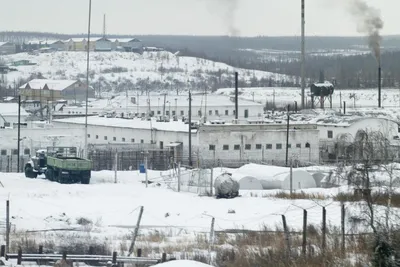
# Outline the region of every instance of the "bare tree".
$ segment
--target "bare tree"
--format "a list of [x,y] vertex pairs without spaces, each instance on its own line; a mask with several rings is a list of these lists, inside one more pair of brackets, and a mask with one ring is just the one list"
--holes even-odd
[[395,226],[395,222],[398,218],[396,214],[392,213],[392,197],[394,192],[394,188],[399,187],[400,183],[398,176],[400,174],[398,166],[395,162],[397,155],[396,151],[388,139],[383,132],[362,130],[356,134],[354,139],[350,143],[348,136],[340,139],[335,147],[345,152],[344,157],[349,165],[341,164],[337,168],[336,172],[342,179],[346,180],[348,185],[354,188],[353,199],[359,203],[357,213],[358,221],[364,221],[372,230],[374,238],[374,258],[378,266],[397,266],[389,263],[394,259],[393,248],[392,230]]

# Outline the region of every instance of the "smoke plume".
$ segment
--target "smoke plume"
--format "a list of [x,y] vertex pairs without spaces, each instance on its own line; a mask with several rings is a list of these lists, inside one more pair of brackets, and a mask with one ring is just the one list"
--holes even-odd
[[380,49],[382,37],[381,38],[380,32],[384,25],[384,23],[381,17],[379,10],[375,8],[370,6],[362,0],[350,0],[351,7],[351,11],[352,15],[356,18],[358,23],[357,28],[358,32],[362,33],[367,34],[369,46],[372,50],[379,64],[380,64],[380,59],[381,53]]
[[214,13],[221,18],[227,30],[228,35],[233,36],[238,36],[240,33],[239,29],[236,27],[235,22],[235,14],[237,10],[239,0],[208,0],[209,7],[212,11]]

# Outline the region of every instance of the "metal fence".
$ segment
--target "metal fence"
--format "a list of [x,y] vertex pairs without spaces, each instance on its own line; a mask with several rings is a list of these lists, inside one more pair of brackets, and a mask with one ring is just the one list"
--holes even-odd
[[0,158],[0,172],[7,172],[5,173],[14,172],[23,172],[25,163],[29,161],[29,159],[30,159],[28,155],[24,156],[20,156],[19,169],[19,171],[17,171],[18,161],[18,156],[16,155],[1,155]]
[[145,160],[145,157],[147,157],[147,163],[148,169],[155,170],[165,170],[169,169],[174,161],[172,152],[168,150],[137,151],[120,151],[122,152],[111,150],[98,150],[94,151],[90,151],[88,154],[88,158],[93,162],[93,171],[108,170],[115,170],[115,162],[117,162],[117,170],[121,171],[132,170],[138,170],[141,164],[144,164]]

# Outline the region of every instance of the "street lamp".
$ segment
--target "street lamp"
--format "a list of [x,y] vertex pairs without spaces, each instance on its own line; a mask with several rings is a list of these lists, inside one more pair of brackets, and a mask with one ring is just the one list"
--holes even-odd
[[87,48],[87,64],[86,83],[86,98],[85,117],[85,155],[86,159],[88,155],[88,104],[89,84],[89,71],[90,63],[89,65],[90,59],[90,39],[91,19],[91,10],[92,2],[93,1],[89,0],[89,5],[88,24],[88,29]]

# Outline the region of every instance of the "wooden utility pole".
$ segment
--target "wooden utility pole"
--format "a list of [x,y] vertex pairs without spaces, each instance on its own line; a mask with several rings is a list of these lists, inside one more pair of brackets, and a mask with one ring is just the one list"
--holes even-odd
[[288,105],[287,108],[287,128],[286,145],[286,168],[288,165],[288,157],[289,141],[289,132],[290,116],[289,114],[290,110],[290,105]]
[[136,226],[135,228],[133,237],[132,242],[129,249],[129,253],[128,256],[130,256],[133,252],[135,244],[136,239],[138,234],[139,229],[142,216],[144,208],[142,205],[140,208],[140,211]]
[[145,162],[145,177],[146,189],[148,186],[148,169],[147,171],[148,165],[148,158],[147,151],[144,158]]
[[213,196],[213,168],[211,168],[211,175],[210,190],[210,196]]
[[115,176],[114,183],[117,183],[117,178],[118,162],[118,152],[116,152],[115,155],[115,159],[114,166],[115,164],[114,168]]
[[191,118],[192,114],[191,110],[192,108],[192,104],[191,91],[189,91],[189,108],[188,115],[189,119],[188,123],[189,131],[188,129],[189,142],[188,147],[189,145],[189,166],[191,167],[193,166],[192,157],[192,143],[191,126]]
[[18,95],[18,125],[17,148],[18,152],[17,161],[17,172],[20,172],[20,144],[21,140],[20,135],[20,128],[21,120],[20,122],[21,114],[21,97],[22,96]]
[[180,192],[181,180],[181,164],[179,161],[178,166],[178,185],[177,189],[178,187],[178,192]]
[[10,233],[10,211],[9,200],[7,200],[6,203],[6,254],[9,253],[10,237],[9,239]]

